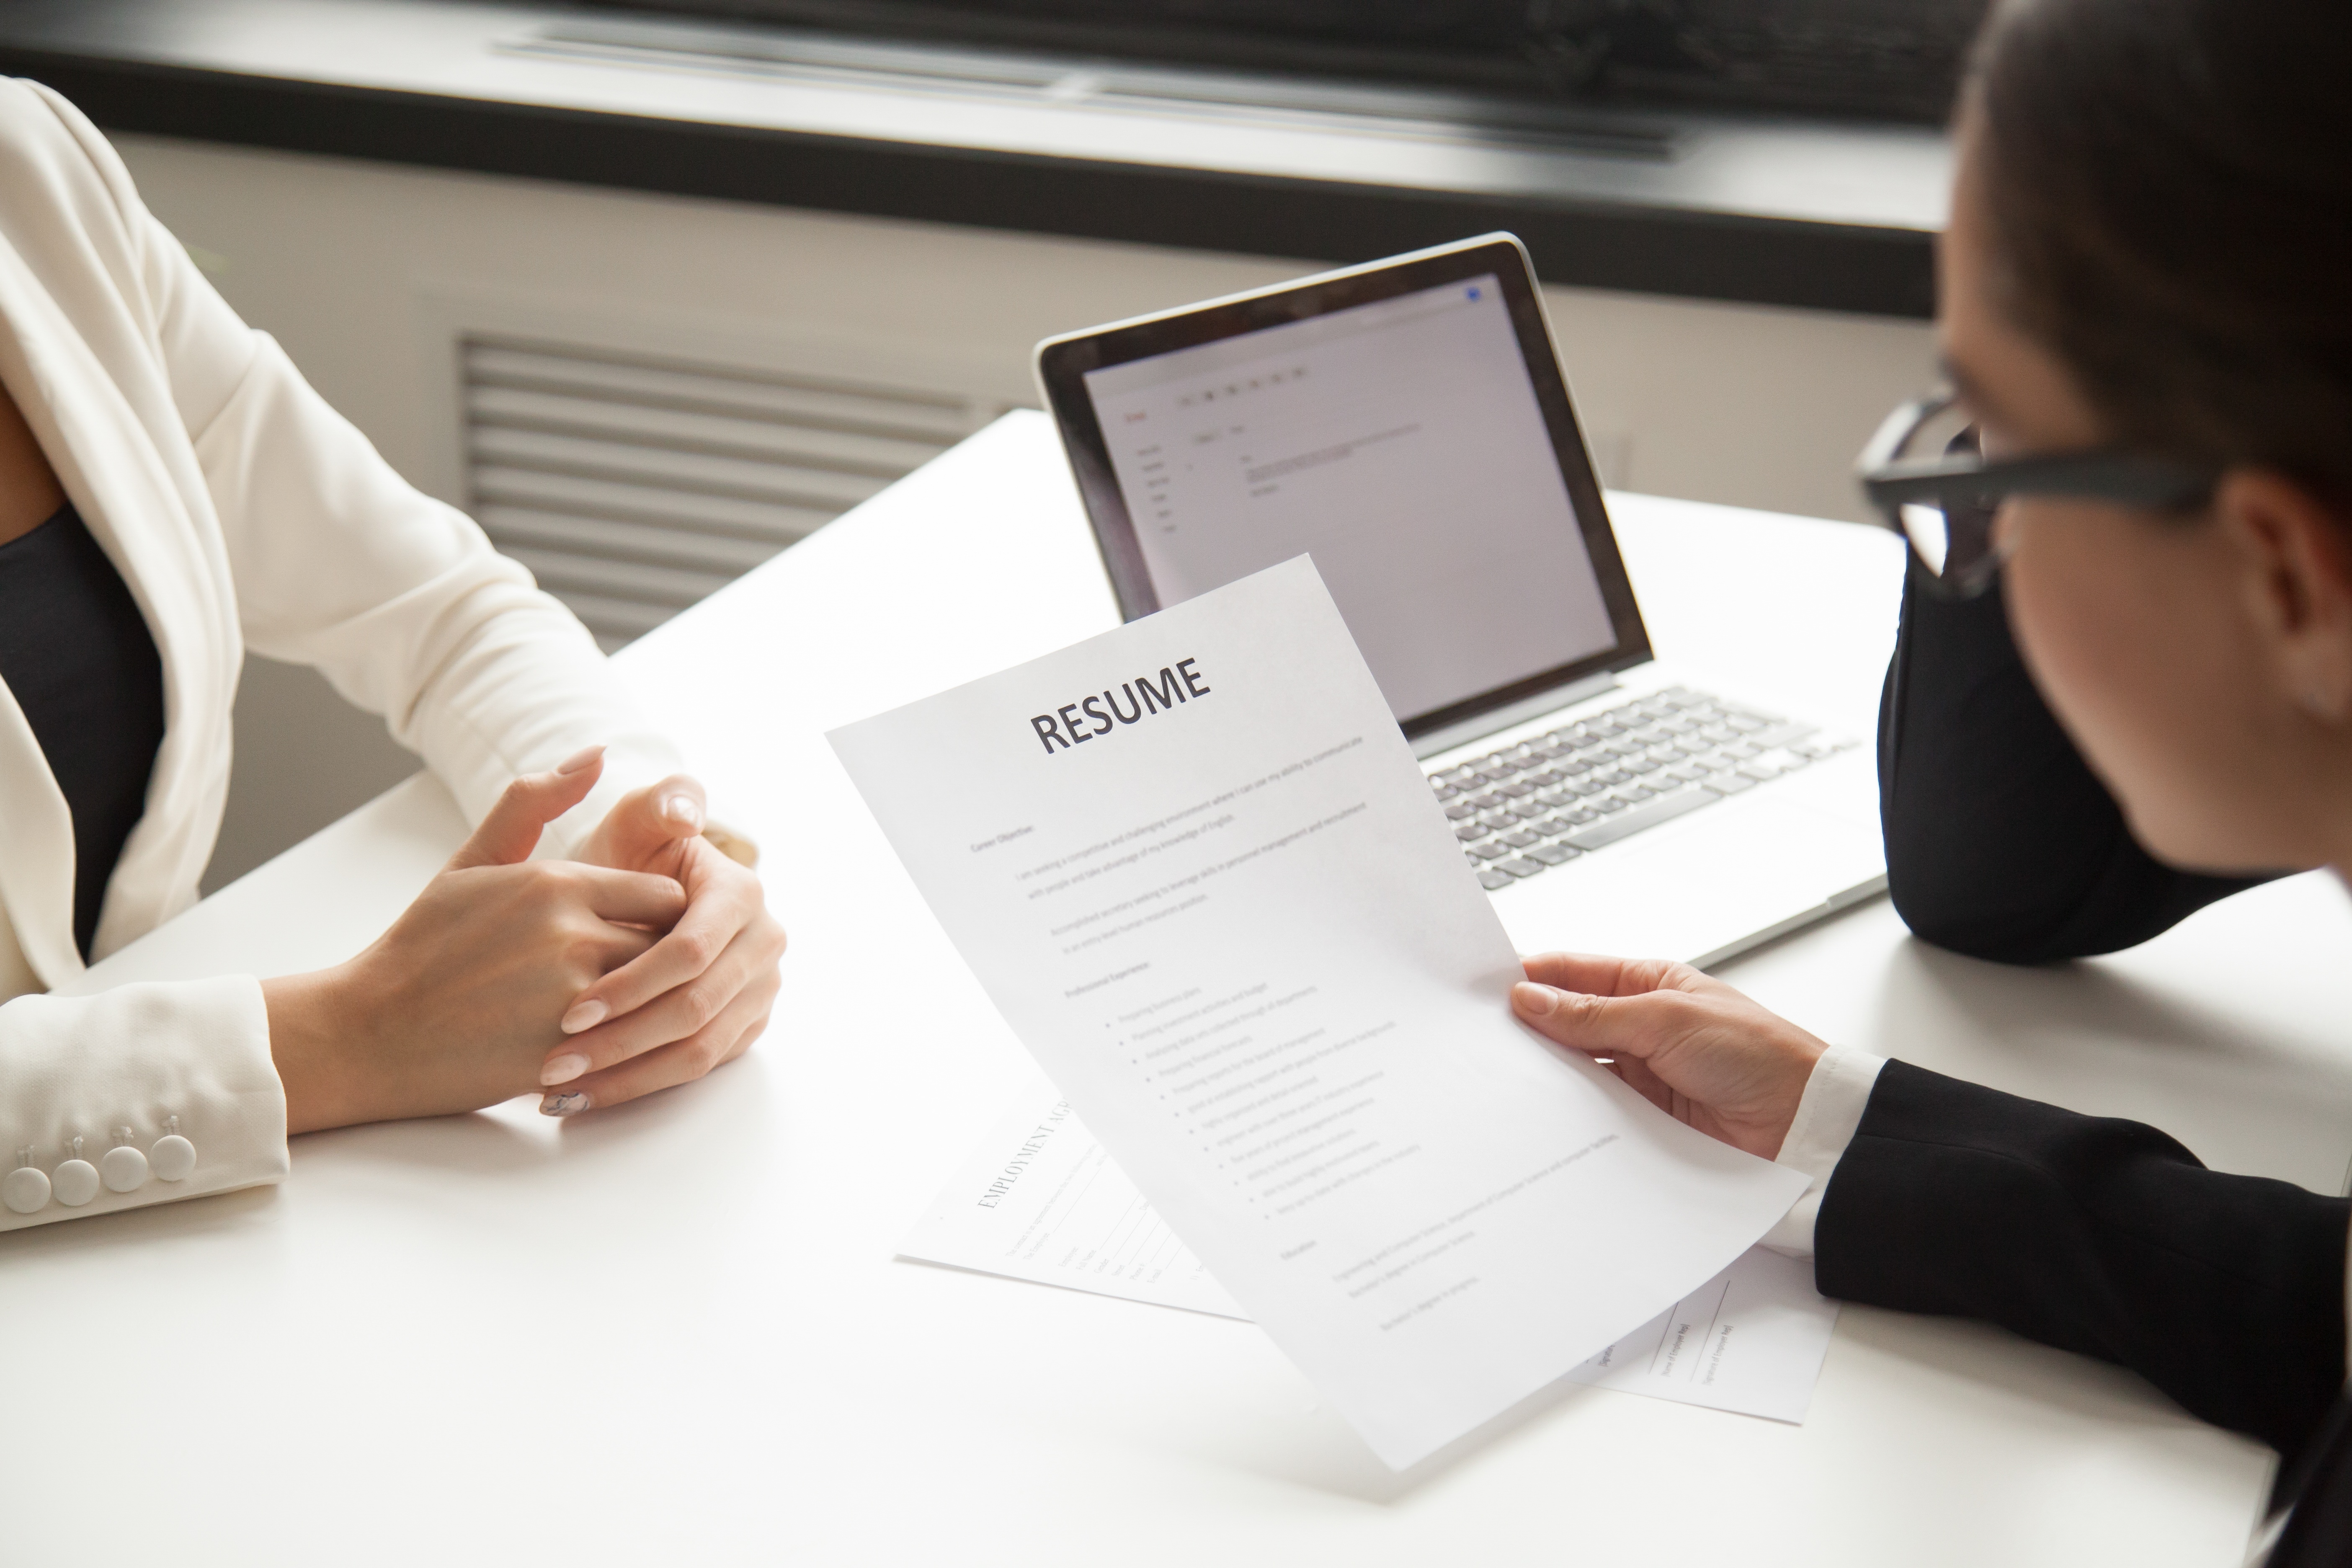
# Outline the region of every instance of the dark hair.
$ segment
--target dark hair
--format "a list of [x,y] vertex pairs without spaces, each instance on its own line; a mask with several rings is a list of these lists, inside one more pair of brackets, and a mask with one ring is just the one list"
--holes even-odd
[[2014,323],[2063,362],[2116,442],[2190,459],[2276,467],[2343,505],[2352,504],[2352,12],[2342,0],[2009,0],[1995,12],[1979,43],[1963,101],[1975,110],[1999,302]]

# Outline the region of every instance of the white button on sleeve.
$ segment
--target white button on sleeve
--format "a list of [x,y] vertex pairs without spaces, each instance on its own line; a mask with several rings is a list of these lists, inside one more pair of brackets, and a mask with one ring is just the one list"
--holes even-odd
[[52,1183],[56,1200],[61,1205],[71,1207],[85,1205],[97,1195],[101,1184],[100,1173],[89,1162],[75,1157],[60,1163],[53,1173]]
[[194,1169],[196,1153],[192,1142],[176,1132],[172,1132],[157,1141],[149,1152],[154,1176],[165,1182],[178,1182],[185,1179]]
[[[0,1233],[280,1180],[288,1169],[284,1093],[269,1048],[268,1009],[257,981],[234,975],[191,982],[133,982],[83,997],[34,993],[0,1002],[0,1183],[31,1145],[51,1189],[45,1204],[27,1214],[0,1205]],[[69,1148],[76,1134],[84,1135],[82,1150]]]
[[1793,1258],[1808,1259],[1813,1256],[1814,1228],[1822,1201],[1837,1163],[1856,1133],[1885,1058],[1846,1047],[1832,1045],[1815,1064],[1776,1163],[1805,1173],[1811,1180],[1802,1197],[1759,1244]]
[[0,1178],[0,1202],[15,1214],[30,1215],[46,1206],[50,1200],[52,1185],[47,1173],[26,1164],[16,1169]]
[[149,1176],[149,1163],[145,1154],[135,1147],[125,1144],[109,1150],[100,1163],[100,1173],[107,1190],[116,1193],[131,1193],[144,1184]]

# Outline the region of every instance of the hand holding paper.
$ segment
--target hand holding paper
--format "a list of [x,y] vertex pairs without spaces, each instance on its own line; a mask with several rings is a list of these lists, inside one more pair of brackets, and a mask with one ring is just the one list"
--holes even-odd
[[1795,1119],[1814,1065],[1827,1048],[1823,1041],[1767,1010],[1732,987],[1684,963],[1548,952],[1527,960],[1527,979],[1512,987],[1512,1008],[1534,1028],[1560,1044],[1611,1062],[1616,1075],[1668,1114],[1727,1143],[1769,1159],[1778,1155]]
[[1390,1465],[1410,1465],[1553,1381],[1718,1272],[1776,1222],[1804,1181],[1662,1116],[1605,1070],[1553,1050],[1511,1019],[1504,1001],[1520,966],[1314,569],[1303,557],[1052,656],[834,733],[834,745],[941,922],[1011,1025],[1161,1217]]

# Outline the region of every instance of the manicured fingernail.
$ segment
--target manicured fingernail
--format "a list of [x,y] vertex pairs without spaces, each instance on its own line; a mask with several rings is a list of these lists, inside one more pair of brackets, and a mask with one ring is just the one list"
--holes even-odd
[[566,1083],[581,1076],[590,1066],[588,1058],[578,1054],[567,1054],[549,1060],[543,1067],[541,1078],[541,1085],[550,1087]]
[[678,794],[667,797],[663,804],[663,815],[668,820],[696,831],[699,830],[702,821],[702,811],[699,804],[688,795]]
[[589,1098],[584,1092],[563,1093],[543,1096],[541,1110],[543,1115],[554,1117],[567,1117],[588,1108]]
[[573,774],[593,765],[601,758],[606,749],[603,744],[597,744],[585,748],[559,763],[555,771],[562,775]]
[[561,1018],[560,1026],[565,1034],[577,1034],[593,1026],[608,1016],[609,1010],[606,1003],[600,999],[590,999],[576,1004]]
[[1513,984],[1510,999],[1516,1011],[1527,1016],[1538,1017],[1549,1015],[1557,1008],[1559,994],[1553,988],[1529,982],[1521,981]]

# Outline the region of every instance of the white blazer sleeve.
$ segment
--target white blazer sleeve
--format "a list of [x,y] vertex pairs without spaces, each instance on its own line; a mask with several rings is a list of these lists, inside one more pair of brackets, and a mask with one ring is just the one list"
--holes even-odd
[[270,657],[317,667],[349,701],[384,717],[394,740],[418,752],[452,790],[469,821],[478,821],[516,774],[547,768],[589,743],[611,748],[600,787],[550,831],[548,851],[568,854],[625,790],[653,782],[681,766],[674,748],[636,713],[585,627],[460,512],[415,490],[302,377],[271,337],[246,327],[139,199],[102,139],[89,152],[106,166],[139,255],[140,287],[224,534],[247,647]]
[[270,1053],[267,1013],[258,982],[240,976],[184,983],[130,984],[89,997],[23,996],[0,1006],[0,1231],[282,1180],[288,1170],[285,1101]]
[[[226,565],[238,637],[252,650],[319,668],[346,698],[383,716],[394,738],[422,754],[476,821],[515,774],[549,766],[588,743],[606,743],[612,757],[600,788],[548,836],[550,851],[570,852],[621,792],[676,768],[672,748],[640,721],[585,629],[459,512],[415,492],[302,379],[272,341],[243,325],[141,203],[121,162],[89,121],[47,89],[26,86],[56,113],[87,167],[44,142],[23,164],[45,180],[25,198],[70,232],[42,253],[50,274],[70,283],[88,363],[117,384],[87,378],[157,444],[158,475],[194,502],[188,526],[218,529],[186,557]],[[281,1179],[289,1169],[284,1095],[271,1058],[266,1004],[255,979],[128,985],[86,997],[22,995],[0,1006],[0,1230]],[[0,976],[5,996],[26,980],[24,955],[11,945]],[[222,656],[234,669],[235,638],[223,637]]]
[[349,701],[384,716],[394,740],[419,752],[454,793],[469,821],[478,821],[518,773],[548,768],[589,743],[609,747],[606,771],[595,792],[551,830],[551,848],[568,853],[626,789],[651,783],[681,766],[675,750],[636,715],[588,632],[566,607],[536,588],[525,568],[495,552],[472,520],[408,487],[353,427],[312,391],[273,341],[257,332],[250,365],[216,417],[194,436],[197,453],[223,524],[247,647],[270,657],[316,666]]

